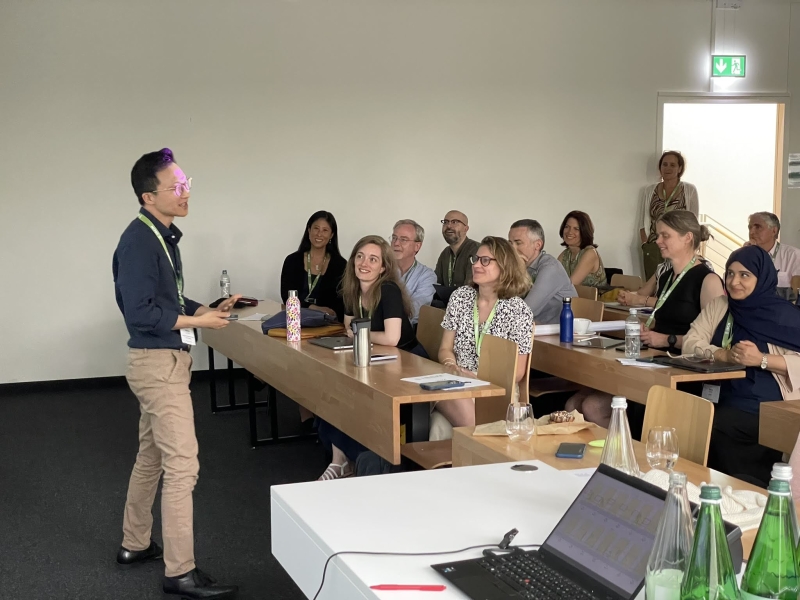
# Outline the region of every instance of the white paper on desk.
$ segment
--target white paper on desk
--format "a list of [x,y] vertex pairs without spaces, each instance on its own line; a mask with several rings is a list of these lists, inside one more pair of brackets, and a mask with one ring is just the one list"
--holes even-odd
[[[620,320],[618,321],[610,321],[592,322],[589,328],[590,332],[595,333],[607,331],[615,331],[624,330],[626,321]],[[547,336],[548,335],[556,335],[560,333],[560,324],[547,324],[539,325],[537,324],[535,328],[535,335]]]
[[466,384],[457,388],[450,388],[454,390],[470,388],[490,385],[490,382],[480,380],[456,375],[452,375],[448,373],[440,373],[431,375],[406,378],[400,380],[418,384],[423,383],[433,383],[443,381],[461,381]]
[[626,366],[630,366],[642,368],[648,368],[652,369],[659,368],[668,368],[668,365],[662,365],[657,363],[647,362],[641,362],[634,359],[630,359],[618,358],[617,360],[622,364]]
[[238,320],[243,321],[260,321],[264,320],[265,317],[269,317],[271,315],[259,313],[254,313],[254,314],[244,317],[238,319]]

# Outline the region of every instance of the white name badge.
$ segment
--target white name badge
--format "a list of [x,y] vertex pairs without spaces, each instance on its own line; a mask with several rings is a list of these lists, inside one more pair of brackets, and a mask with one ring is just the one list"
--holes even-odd
[[702,391],[702,397],[707,400],[713,403],[718,403],[719,398],[720,394],[721,386],[717,385],[705,384],[704,383]]
[[194,329],[190,328],[184,328],[180,330],[182,343],[192,346],[196,344],[196,340],[195,336]]

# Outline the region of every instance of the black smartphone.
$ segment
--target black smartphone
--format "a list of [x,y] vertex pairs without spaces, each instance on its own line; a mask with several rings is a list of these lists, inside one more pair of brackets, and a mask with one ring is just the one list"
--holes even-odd
[[234,321],[238,320],[238,314],[232,314],[225,318],[229,321]]
[[586,445],[582,443],[561,443],[555,455],[556,457],[563,458],[572,458],[579,459],[584,456]]
[[[625,352],[625,348],[624,345],[619,347],[618,348],[617,346],[616,351],[621,352]],[[640,350],[645,350],[649,349],[649,346],[645,344],[643,344],[640,346]]]
[[456,380],[450,380],[446,381],[440,381],[428,383],[421,383],[420,386],[423,389],[429,391],[441,390],[460,387],[464,386],[464,382]]

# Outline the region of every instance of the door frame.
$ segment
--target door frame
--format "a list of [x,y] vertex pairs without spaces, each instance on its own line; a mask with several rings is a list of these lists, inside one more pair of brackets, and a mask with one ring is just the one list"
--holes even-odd
[[658,92],[656,147],[655,156],[660,156],[663,149],[663,131],[664,105],[680,103],[709,104],[777,104],[776,137],[773,211],[780,219],[782,202],[788,190],[788,172],[785,163],[788,156],[788,138],[785,134],[786,130],[789,125],[788,118],[790,103],[790,95],[777,93],[726,93],[704,92],[689,93],[681,92]]

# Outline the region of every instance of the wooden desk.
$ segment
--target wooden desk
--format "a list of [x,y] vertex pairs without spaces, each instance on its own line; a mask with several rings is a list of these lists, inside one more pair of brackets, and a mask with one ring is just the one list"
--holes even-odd
[[[613,348],[605,350],[578,347],[573,345],[560,343],[558,336],[541,336],[534,339],[531,367],[536,369],[581,385],[615,395],[619,395],[636,402],[646,404],[647,395],[652,385],[661,385],[678,390],[679,383],[741,378],[745,376],[744,371],[708,374],[694,372],[676,368],[644,368],[622,365],[617,359],[625,357],[623,353],[617,351]],[[643,357],[652,356],[663,353],[652,350],[646,350],[641,353]]]
[[[532,460],[539,460],[559,470],[598,467],[603,449],[587,446],[583,459],[561,459],[554,456],[559,445],[564,442],[587,443],[592,440],[605,438],[606,430],[593,424],[592,428],[570,435],[553,435],[535,436],[528,442],[511,442],[506,436],[472,436],[473,427],[459,428],[454,429],[452,448],[453,467],[479,465]],[[766,490],[684,459],[680,457],[674,469],[686,473],[689,482],[699,486],[703,482],[716,484],[723,488],[730,485],[734,490],[751,490],[767,495]],[[640,468],[649,469],[645,452],[645,445],[634,440],[634,451]],[[748,557],[758,529],[752,529],[743,533],[744,557]]]
[[800,400],[791,400],[789,401],[765,402],[760,404],[759,439],[759,444],[790,454],[794,448],[800,432]]
[[[382,362],[366,368],[354,366],[351,351],[335,352],[306,342],[294,343],[264,335],[259,321],[238,321],[221,330],[202,330],[202,339],[208,345],[245,368],[251,373],[394,464],[400,464],[400,407],[411,403],[427,414],[429,402],[464,398],[500,396],[506,395],[503,388],[493,385],[461,390],[423,391],[418,384],[401,381],[405,377],[429,375],[443,372],[440,364],[392,347],[375,346],[375,353],[398,355],[397,360]],[[241,317],[257,312],[269,312],[264,305],[236,311]],[[251,415],[255,412],[254,398],[250,397]]]

